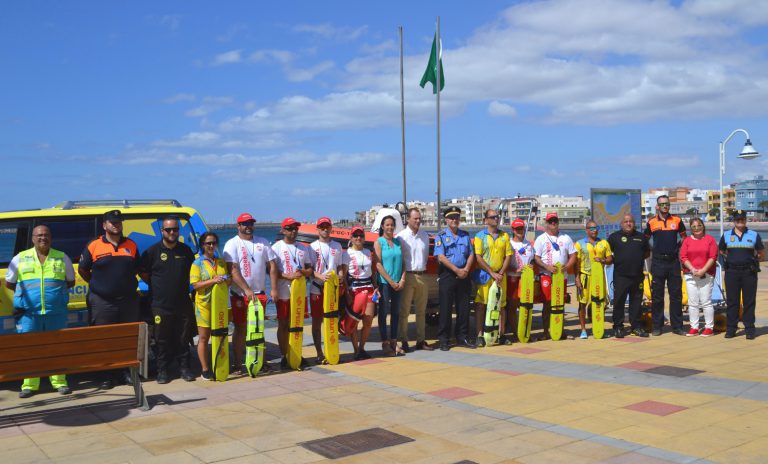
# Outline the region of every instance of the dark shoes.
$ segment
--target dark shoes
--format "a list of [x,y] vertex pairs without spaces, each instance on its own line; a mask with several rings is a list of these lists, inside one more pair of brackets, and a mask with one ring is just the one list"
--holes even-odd
[[67,386],[62,386],[57,389],[57,390],[60,395],[68,395],[72,393],[71,389]]
[[733,338],[734,338],[736,334],[735,331],[726,331],[724,338],[728,339]]
[[112,380],[109,379],[102,381],[99,386],[99,389],[104,390],[109,390],[113,388],[114,384]]
[[646,338],[650,335],[641,328],[635,328],[637,329],[632,329],[631,334],[631,335]]
[[682,336],[686,335],[686,332],[681,328],[676,328],[672,330],[673,334]]
[[133,384],[133,380],[130,371],[127,371],[127,370],[122,372],[121,379],[122,377],[122,382],[126,385],[132,386]]
[[189,368],[182,368],[181,371],[181,377],[184,381],[189,382],[195,381],[196,377]]
[[[403,341],[401,345],[402,350],[406,353],[410,353],[414,351],[413,350],[410,346],[407,341]],[[417,343],[416,349],[419,349]]]
[[209,370],[203,370],[201,374],[201,378],[204,380],[208,380],[209,381],[213,380],[213,375],[211,371]]
[[433,347],[429,345],[426,341],[421,341],[416,343],[416,350],[434,351],[433,350],[435,349]]
[[156,378],[156,382],[159,384],[168,384],[170,381],[170,379],[167,372],[165,371],[158,371]]
[[499,336],[498,344],[501,345],[512,345],[513,343],[511,339],[511,338],[508,337],[503,335],[500,338]]
[[753,332],[747,332],[746,334],[746,338],[747,340],[751,340],[755,339],[755,333]]
[[477,348],[486,347],[486,343],[484,338],[482,335],[477,337],[476,343],[475,345]]
[[614,337],[620,339],[624,338],[624,335],[623,328],[615,328],[614,331]]
[[459,341],[457,341],[457,346],[470,349],[474,349],[477,347],[465,338]]
[[34,395],[35,393],[34,391],[27,389],[22,389],[19,394],[19,398],[25,399],[23,398],[28,398]]
[[364,350],[360,350],[359,352],[355,354],[354,359],[356,361],[362,360],[371,359],[371,355]]
[[654,330],[653,328],[652,335],[655,336],[661,336],[662,334],[662,329],[660,328],[655,328]]
[[449,351],[450,349],[450,347],[448,343],[446,342],[440,342],[439,347],[440,351]]

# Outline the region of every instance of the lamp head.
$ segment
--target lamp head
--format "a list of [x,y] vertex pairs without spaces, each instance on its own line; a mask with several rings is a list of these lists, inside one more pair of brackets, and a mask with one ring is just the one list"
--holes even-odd
[[750,139],[747,139],[744,147],[741,152],[738,156],[738,158],[747,160],[754,159],[760,156],[756,149],[752,146]]

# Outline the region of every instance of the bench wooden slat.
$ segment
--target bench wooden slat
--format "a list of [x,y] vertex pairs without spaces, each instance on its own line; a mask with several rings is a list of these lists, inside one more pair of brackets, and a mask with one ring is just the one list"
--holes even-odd
[[64,356],[69,357],[81,353],[108,353],[112,351],[135,348],[137,344],[136,336],[128,337],[115,338],[107,340],[91,340],[60,343],[53,345],[48,344],[23,347],[4,348],[0,349],[0,372],[4,370],[4,364],[9,362],[22,361],[34,361],[39,359],[46,360],[52,357],[59,357]]
[[[138,337],[139,332],[139,328],[143,323],[126,323],[101,326],[95,326],[65,329],[44,332],[45,336],[45,343],[54,345],[62,343],[95,340],[110,340],[114,338],[129,337]],[[40,332],[32,332],[34,333],[5,335],[0,336],[0,349],[20,347],[31,347],[41,345],[40,338]]]
[[[32,377],[45,377],[56,374],[69,374],[90,372],[101,371],[105,371],[105,367],[102,363],[97,365],[82,365],[74,367],[64,368],[50,369],[11,373],[7,372],[0,373],[0,382],[5,382],[17,380],[21,380]],[[125,369],[138,367],[139,361],[134,360],[129,362],[113,363],[108,366],[109,369]]]
[[0,380],[5,376],[17,377],[22,374],[27,375],[32,372],[51,372],[55,373],[61,372],[79,372],[83,366],[100,366],[102,370],[111,369],[114,364],[131,363],[138,365],[137,352],[135,346],[130,348],[108,352],[94,353],[83,353],[66,356],[55,356],[43,359],[6,362],[1,365]]

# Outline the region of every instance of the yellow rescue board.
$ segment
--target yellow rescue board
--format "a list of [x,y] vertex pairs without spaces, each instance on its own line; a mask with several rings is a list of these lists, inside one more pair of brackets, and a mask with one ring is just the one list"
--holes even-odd
[[337,275],[334,271],[330,271],[327,275],[327,279],[324,284],[323,293],[324,316],[323,323],[323,348],[325,360],[328,364],[333,365],[337,364],[339,360],[339,342],[338,338],[339,304],[339,280]]
[[520,290],[520,298],[517,333],[520,342],[525,343],[529,342],[532,324],[532,313],[534,298],[534,273],[533,269],[530,265],[526,265],[521,271]]
[[305,311],[306,307],[306,279],[302,277],[297,279],[292,280],[291,287],[290,314],[289,339],[288,360],[288,364],[291,369],[300,369],[302,358],[303,335]]
[[561,264],[556,262],[555,270],[552,274],[551,291],[551,303],[550,324],[549,329],[552,340],[560,340],[562,336],[564,315],[565,293],[565,279]]
[[229,360],[229,349],[228,328],[229,324],[228,313],[228,306],[229,300],[227,284],[222,282],[214,285],[211,290],[211,318],[212,370],[216,381],[226,381],[230,373]]

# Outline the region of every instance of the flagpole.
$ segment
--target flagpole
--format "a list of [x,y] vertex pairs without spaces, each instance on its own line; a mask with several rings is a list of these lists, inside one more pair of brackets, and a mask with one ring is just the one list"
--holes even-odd
[[400,53],[400,76],[401,110],[401,137],[402,159],[402,170],[403,192],[403,204],[407,207],[406,175],[405,127],[404,112],[404,77],[403,54],[403,27],[399,25]]
[[437,52],[436,63],[436,86],[437,90],[436,97],[436,115],[437,137],[437,204],[436,213],[437,222],[436,226],[439,228],[442,224],[441,193],[441,180],[440,145],[440,105],[441,73],[441,54],[442,52],[440,36],[440,16],[437,17],[436,36],[437,36],[436,43]]

